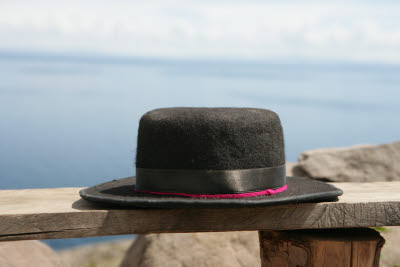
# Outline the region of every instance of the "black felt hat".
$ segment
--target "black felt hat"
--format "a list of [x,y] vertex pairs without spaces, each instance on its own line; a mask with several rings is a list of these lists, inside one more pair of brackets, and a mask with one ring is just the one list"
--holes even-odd
[[318,181],[306,178],[287,177],[285,169],[285,156],[283,132],[280,120],[277,114],[269,110],[249,108],[166,108],[149,111],[140,120],[137,146],[136,169],[136,177],[132,177],[105,183],[81,190],[80,194],[85,200],[137,207],[188,207],[257,206],[304,202],[335,201],[342,191],[334,186]]

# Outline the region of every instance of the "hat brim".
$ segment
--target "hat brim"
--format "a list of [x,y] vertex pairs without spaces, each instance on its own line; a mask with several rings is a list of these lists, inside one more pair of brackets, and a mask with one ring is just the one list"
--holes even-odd
[[308,202],[324,202],[337,201],[339,196],[343,194],[343,191],[330,184],[307,178],[287,177],[287,190],[270,196],[266,195],[244,198],[219,199],[207,198],[194,198],[182,196],[168,195],[160,195],[148,193],[140,193],[135,191],[136,177],[130,177],[122,179],[104,183],[81,190],[80,193],[81,197],[89,201],[112,204],[122,206],[144,208],[175,208],[198,207],[240,207],[261,206]]

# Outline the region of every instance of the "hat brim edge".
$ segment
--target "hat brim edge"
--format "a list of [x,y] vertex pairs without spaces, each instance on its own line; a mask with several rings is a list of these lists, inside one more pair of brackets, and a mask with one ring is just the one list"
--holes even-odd
[[[255,198],[220,199],[180,197],[156,196],[152,194],[141,194],[138,196],[130,197],[122,194],[118,196],[118,191],[112,195],[101,193],[111,189],[115,189],[122,184],[128,187],[130,181],[132,188],[132,195],[134,186],[135,177],[130,177],[100,184],[80,190],[79,194],[84,199],[93,202],[119,206],[125,208],[129,207],[134,208],[171,208],[220,207],[252,207],[278,205],[302,203],[307,202],[313,203],[320,202],[328,202],[337,201],[339,196],[343,194],[342,190],[330,184],[308,178],[291,177],[288,175],[287,180],[289,185],[287,191],[270,196],[263,196]],[[304,187],[310,189],[308,192],[305,192]]]

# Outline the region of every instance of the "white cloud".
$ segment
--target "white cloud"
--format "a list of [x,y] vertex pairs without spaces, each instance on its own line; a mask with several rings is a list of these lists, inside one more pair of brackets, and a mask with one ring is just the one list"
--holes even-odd
[[92,53],[104,53],[121,55],[140,56],[181,57],[185,58],[208,57],[255,59],[280,59],[343,60],[386,62],[400,63],[400,21],[397,17],[400,12],[400,3],[393,1],[302,1],[189,1],[185,0],[115,1],[80,1],[76,0],[64,1],[38,0],[34,1],[0,1],[0,50],[15,50]]

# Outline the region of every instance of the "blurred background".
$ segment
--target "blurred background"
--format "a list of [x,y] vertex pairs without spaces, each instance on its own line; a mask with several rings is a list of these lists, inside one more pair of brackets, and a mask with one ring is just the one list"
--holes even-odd
[[[20,1],[0,0],[0,189],[63,187],[83,187],[135,174],[135,154],[138,123],[140,115],[153,108],[179,106],[209,106],[254,107],[272,109],[280,115],[284,128],[288,161],[295,161],[302,151],[316,148],[346,146],[363,143],[377,144],[391,142],[400,138],[400,19],[400,2],[388,0],[379,1],[359,0],[317,1],[313,0],[293,1],[225,1],[185,1],[181,0],[115,1],[52,1],[48,0]],[[56,249],[106,239],[102,238],[47,241]]]

